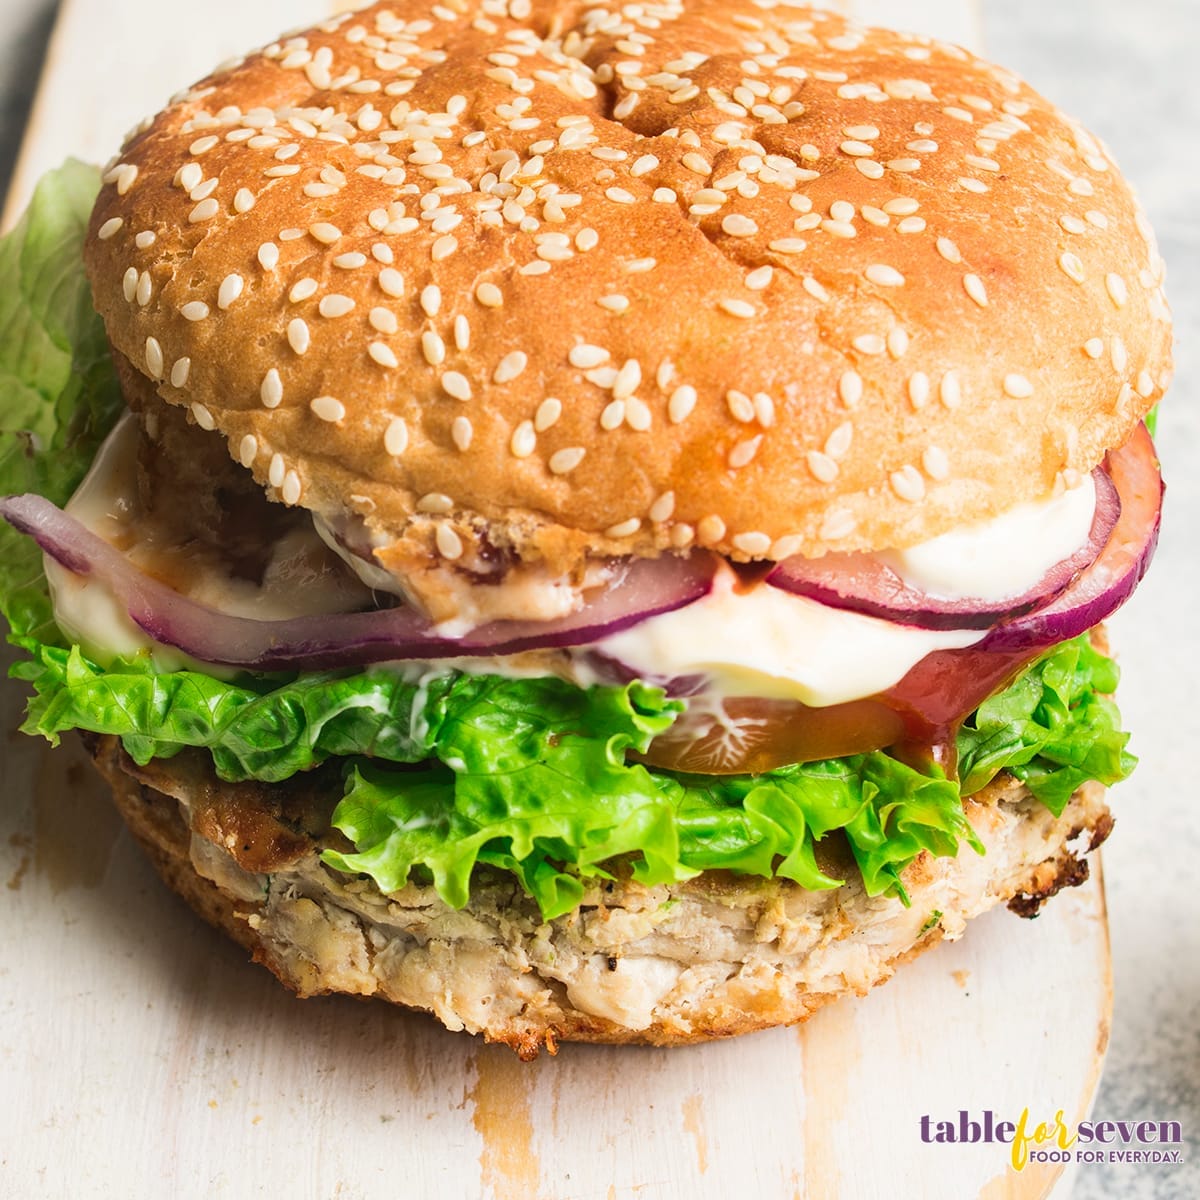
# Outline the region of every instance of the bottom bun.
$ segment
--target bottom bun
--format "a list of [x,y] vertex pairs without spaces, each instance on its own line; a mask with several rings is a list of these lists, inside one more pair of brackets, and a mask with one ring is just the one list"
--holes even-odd
[[[369,879],[336,872],[319,861],[321,847],[346,844],[328,825],[341,780],[328,770],[276,785],[222,783],[199,751],[137,767],[114,738],[89,738],[89,749],[128,825],[166,882],[210,922],[226,931],[300,996],[339,992],[371,996],[432,1013],[447,1026],[508,1044],[526,1059],[562,1040],[680,1045],[802,1021],[822,1005],[847,993],[862,994],[890,977],[898,965],[943,939],[958,939],[969,919],[1003,902],[1025,917],[1056,891],[1087,879],[1085,854],[1103,841],[1113,825],[1099,784],[1085,784],[1057,819],[1007,774],[964,803],[967,816],[987,849],[984,857],[965,847],[955,859],[921,855],[903,875],[911,906],[887,897],[867,897],[848,860],[843,888],[810,892],[793,883],[712,872],[673,886],[645,887],[629,879],[596,882],[577,911],[547,923],[509,875],[478,869],[467,908],[449,908],[431,887],[414,884],[385,897]],[[826,868],[836,872],[840,862],[824,847]]]

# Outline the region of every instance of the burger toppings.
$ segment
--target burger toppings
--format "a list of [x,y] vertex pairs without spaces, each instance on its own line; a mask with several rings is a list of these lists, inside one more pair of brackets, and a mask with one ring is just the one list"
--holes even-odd
[[[229,530],[229,570],[211,572],[221,535],[161,541],[162,524],[103,496],[120,460],[121,432],[74,501],[70,499],[121,407],[104,335],[77,279],[83,224],[98,183],[77,167],[49,181],[2,254],[34,270],[0,354],[19,400],[0,462],[0,514],[45,551],[56,607],[32,546],[4,530],[0,597],[35,691],[25,728],[52,738],[71,728],[116,736],[136,763],[202,752],[222,779],[275,783],[319,767],[345,781],[323,862],[394,892],[415,876],[461,907],[479,865],[511,874],[551,919],[579,905],[586,881],[620,877],[655,886],[715,869],[835,889],[855,870],[867,895],[905,897],[903,874],[919,857],[983,849],[963,801],[1005,770],[1056,815],[1086,780],[1117,781],[1133,767],[1110,698],[1116,669],[1084,633],[1130,594],[1154,547],[1162,482],[1140,417],[1163,385],[1167,334],[1158,255],[1102,214],[1066,283],[1040,262],[1076,198],[1116,214],[1132,204],[1100,146],[1005,74],[934,45],[866,33],[814,13],[781,22],[765,8],[752,30],[700,0],[670,15],[670,39],[638,11],[584,13],[579,29],[528,28],[522,17],[409,23],[380,6],[266,50],[176,100],[107,171],[86,253],[132,406],[149,389],[214,440],[297,522]],[[1055,297],[1073,344],[1055,359],[1019,319],[1030,288]],[[1028,431],[1013,442],[1007,486],[982,427]],[[147,441],[156,444],[152,406],[140,406]]]

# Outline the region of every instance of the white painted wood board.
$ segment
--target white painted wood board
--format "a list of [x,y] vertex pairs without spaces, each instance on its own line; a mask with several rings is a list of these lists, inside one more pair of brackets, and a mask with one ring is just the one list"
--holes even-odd
[[[923,1146],[917,1122],[923,1113],[953,1116],[959,1109],[1084,1115],[1097,1081],[1111,1011],[1103,890],[1098,881],[1054,901],[1034,924],[997,912],[979,920],[958,945],[937,948],[864,1000],[828,1008],[806,1026],[683,1051],[573,1047],[533,1065],[382,1005],[330,999],[298,1002],[165,892],[130,840],[75,746],[53,752],[13,734],[0,754],[0,897],[6,952],[0,964],[0,1194],[13,1196],[358,1197],[761,1197],[1041,1197],[1054,1186],[1054,1171],[1008,1172],[1005,1148]],[[201,21],[185,24],[184,0],[65,0],[7,217],[26,199],[38,174],[68,154],[103,160],[129,126],[215,62],[329,10],[317,0],[207,0]],[[861,0],[856,12],[977,45],[977,9],[958,0]],[[19,722],[20,688],[0,689],[4,730]]]

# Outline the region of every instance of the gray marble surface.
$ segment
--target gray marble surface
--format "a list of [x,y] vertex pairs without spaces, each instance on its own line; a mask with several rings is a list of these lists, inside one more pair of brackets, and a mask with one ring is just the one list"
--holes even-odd
[[[1170,498],[1159,560],[1135,603],[1115,621],[1114,636],[1127,666],[1121,701],[1143,765],[1112,801],[1119,825],[1105,853],[1117,1003],[1108,1062],[1094,1111],[1096,1118],[1179,1119],[1190,1142],[1184,1167],[1088,1165],[1076,1177],[1074,1200],[1178,1200],[1200,1196],[1200,1009],[1200,902],[1194,881],[1200,850],[1200,805],[1195,798],[1194,757],[1200,745],[1200,707],[1194,694],[1200,652],[1193,611],[1200,591],[1200,254],[1200,172],[1191,156],[1200,148],[1200,89],[1195,86],[1195,48],[1200,45],[1200,3],[1182,0],[983,0],[988,53],[1018,71],[1105,138],[1136,185],[1159,233],[1171,273],[1170,292],[1178,323],[1178,379],[1163,416],[1159,439]],[[0,0],[5,35],[0,43],[0,195],[8,184],[55,11],[54,0]],[[1064,980],[1058,1020],[1070,1019],[1070,983]],[[1031,1106],[1054,1098],[1030,1097]]]

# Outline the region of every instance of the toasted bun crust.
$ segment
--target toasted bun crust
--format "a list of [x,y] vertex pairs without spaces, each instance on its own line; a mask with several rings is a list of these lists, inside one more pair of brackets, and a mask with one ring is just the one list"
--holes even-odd
[[702,0],[633,11],[547,0],[445,7],[390,0],[273,44],[189,89],[131,139],[106,175],[86,252],[97,303],[116,346],[204,427],[221,430],[234,454],[276,498],[338,517],[356,513],[399,557],[433,551],[466,564],[497,547],[562,564],[589,552],[650,554],[702,543],[740,559],[907,545],[1051,493],[1121,442],[1160,394],[1169,373],[1169,324],[1152,232],[1103,145],[1012,75],[946,43],[860,27],[819,11],[747,0]]
[[787,881],[745,879],[714,871],[680,885],[648,889],[627,881],[595,889],[578,912],[546,923],[509,878],[480,876],[466,910],[451,910],[427,887],[411,885],[386,898],[369,882],[322,867],[317,854],[332,835],[323,831],[311,785],[222,784],[197,754],[135,767],[113,738],[95,738],[91,750],[128,824],[168,884],[301,996],[337,992],[376,997],[432,1013],[448,1027],[507,1043],[527,1059],[563,1040],[678,1045],[804,1020],[825,1003],[886,981],[901,964],[940,940],[960,937],[967,920],[1006,900],[1020,915],[1034,915],[1043,899],[1088,877],[1085,851],[1102,843],[1112,825],[1099,784],[1083,786],[1057,819],[1007,775],[966,803],[966,812],[988,850],[982,858],[966,847],[956,859],[919,858],[904,876],[912,904],[867,896],[855,882],[831,892],[809,892]]

